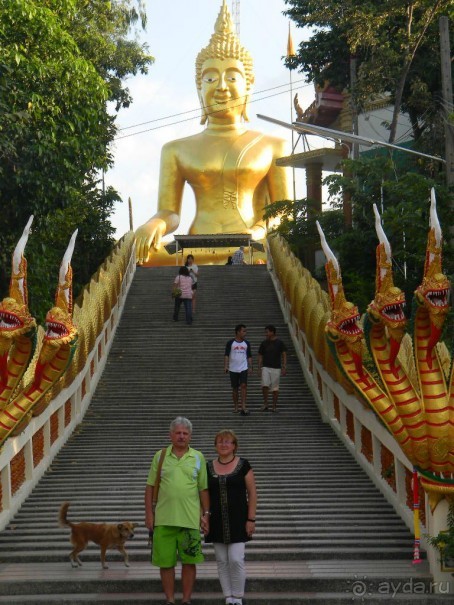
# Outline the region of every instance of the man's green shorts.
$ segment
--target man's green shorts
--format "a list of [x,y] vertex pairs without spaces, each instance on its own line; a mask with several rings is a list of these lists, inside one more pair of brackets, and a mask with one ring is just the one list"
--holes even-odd
[[152,564],[161,568],[170,568],[176,565],[178,557],[183,564],[197,564],[204,561],[204,557],[202,553],[200,530],[196,529],[184,528],[169,526],[157,526],[154,530],[153,541],[152,560]]

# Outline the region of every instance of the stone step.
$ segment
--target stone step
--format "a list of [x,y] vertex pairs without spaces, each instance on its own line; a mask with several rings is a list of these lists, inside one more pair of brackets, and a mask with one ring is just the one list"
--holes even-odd
[[[4,598],[0,596],[0,603],[25,603],[29,604],[38,603],[64,603],[75,605],[80,603],[95,602],[99,604],[118,603],[125,604],[134,603],[138,605],[153,603],[163,603],[163,596],[158,592],[145,592],[131,593],[127,592],[107,594],[100,594],[95,592],[91,594],[25,595]],[[314,602],[329,605],[352,602],[352,595],[341,592],[323,592],[299,591],[282,593],[270,591],[264,593],[256,591],[247,591],[247,599],[243,600],[244,605],[274,605],[274,603],[287,603],[292,605],[309,604]],[[390,595],[392,595],[392,601],[407,605],[416,603],[420,605],[438,603],[449,603],[449,595],[436,595],[400,593],[395,593],[391,585],[388,594],[369,594],[362,597],[361,601],[373,605],[377,604],[390,603]],[[220,593],[212,592],[196,593],[193,596],[193,603],[208,605],[220,605],[224,602]],[[423,590],[422,584],[416,584],[417,590]]]
[[[90,601],[99,605],[106,605],[118,603],[122,605],[148,605],[152,603],[164,603],[162,593],[117,593],[108,595],[95,593],[77,595],[69,594],[47,595],[24,595],[17,597],[0,597],[0,604],[4,603],[10,605],[41,605],[45,603],[57,603],[63,605],[84,605]],[[298,592],[287,592],[267,593],[247,592],[247,599],[243,599],[243,605],[309,605],[313,603],[319,603],[325,605],[341,605],[353,602],[350,594],[339,593],[313,592],[304,593]],[[451,603],[450,595],[400,594],[393,595],[392,587],[389,588],[393,603],[398,603],[402,605],[433,605],[437,603]],[[192,602],[201,605],[221,605],[224,601],[219,593],[200,593],[194,592]],[[361,601],[370,605],[382,605],[390,602],[390,594],[378,594],[362,597]]]
[[[343,512],[356,513],[361,521],[362,510],[362,506],[353,504],[351,507],[347,505],[336,507],[333,503],[328,509],[320,507],[318,511],[313,511],[309,504],[301,505],[292,502],[288,504],[283,502],[280,508],[274,506],[270,507],[274,514],[270,518],[271,520],[285,513],[288,515],[286,518],[294,523],[301,517],[295,516],[302,513],[307,507],[307,515],[313,518],[318,519],[321,525],[326,515],[330,519],[342,518],[342,516],[338,517],[338,512]],[[113,522],[128,518],[135,522],[139,522],[143,520],[143,511],[139,511],[135,505],[132,508],[125,496],[124,504],[115,511],[100,513],[103,508],[101,504],[94,505],[92,515],[86,512],[75,517],[71,517],[76,521]],[[46,514],[32,508],[25,509],[17,519],[24,519],[28,524],[29,520],[28,514],[33,516],[44,522],[57,524],[57,515],[50,517]],[[379,521],[383,513],[378,505],[368,511],[369,515],[364,518],[369,520],[371,512],[375,514]],[[16,517],[11,523],[11,526],[16,526]],[[390,510],[389,512],[393,519],[395,514]],[[259,523],[261,518],[260,513],[257,518]],[[263,505],[260,512],[263,513]]]
[[[385,546],[373,548],[369,546],[350,547],[342,545],[338,547],[332,546],[328,548],[318,547],[313,548],[275,547],[272,553],[269,549],[250,549],[249,556],[253,558],[254,562],[293,561],[309,562],[315,560],[320,561],[329,560],[335,557],[343,558],[353,564],[357,561],[393,561],[410,560],[412,555],[412,548]],[[2,555],[1,560],[2,564],[42,562],[46,561],[57,564],[68,559],[71,548],[68,542],[68,547],[54,550],[56,551],[43,550],[39,552],[39,556],[29,557],[26,552],[20,550]],[[131,564],[139,562],[148,562],[150,558],[148,551],[128,548]],[[82,554],[81,559],[84,564],[92,562],[99,563],[99,551],[93,550],[87,550]],[[113,552],[106,557],[108,562],[123,564],[123,560],[120,554]],[[206,561],[214,561],[214,550],[206,550]]]
[[[259,456],[255,475],[257,480],[263,480],[262,490],[272,491],[275,486],[292,489],[307,488],[315,488],[325,484],[328,479],[330,486],[337,490],[350,490],[357,487],[371,491],[378,492],[377,488],[373,485],[360,469],[354,469],[346,465],[344,469],[341,462],[335,477],[333,477],[330,469],[323,466],[316,466],[312,463],[310,471],[305,471],[305,475],[298,478],[296,485],[291,485],[290,480],[295,478],[294,473],[284,471],[280,472],[277,463],[260,462]],[[73,476],[79,471],[73,467],[77,464],[73,463],[72,468],[63,468],[62,464],[52,466],[52,474],[46,476],[48,483],[57,482],[64,486],[66,482],[71,483]],[[99,470],[103,468],[103,463],[91,465],[86,471],[85,475],[80,479],[89,484],[92,479],[91,475],[97,476],[97,480],[108,483],[115,475],[109,475],[107,470],[104,476],[99,477]],[[125,464],[123,468],[129,471],[132,480],[138,480],[135,474],[141,473],[144,465],[131,471],[130,465]],[[355,480],[353,486],[345,486],[345,475]],[[46,491],[45,487],[38,485],[33,492],[34,495]],[[266,481],[269,479],[270,475],[274,475],[272,485],[267,485]]]
[[[321,507],[332,502],[332,498],[321,490],[317,489],[290,489],[271,491],[265,493],[262,501],[263,508],[267,505],[273,506],[278,506],[285,498],[296,498],[307,499],[309,495],[319,499]],[[102,486],[93,487],[88,483],[84,490],[84,485],[79,485],[77,491],[73,491],[63,488],[58,496],[63,499],[67,496],[77,499],[79,492],[83,492],[79,497],[84,498],[84,506],[90,504],[90,500],[94,500],[98,504],[99,498],[102,494]],[[359,490],[343,494],[342,490],[338,490],[336,494],[343,496],[343,505],[352,503],[358,506],[370,503],[373,506],[376,501],[377,494],[373,493],[367,494]],[[38,501],[44,504],[47,502],[53,504],[55,501],[55,497],[49,496],[44,496],[39,499],[35,496],[30,502],[31,507]],[[111,501],[111,505],[115,503],[115,496],[122,498],[122,494],[118,489],[119,495],[113,490],[114,495]],[[137,505],[137,502],[130,501],[130,508]],[[299,502],[294,504],[300,506]]]
[[[330,519],[325,519],[322,525],[319,519],[313,518],[308,520],[300,521],[294,518],[284,520],[281,515],[279,518],[261,519],[256,534],[272,531],[285,532],[290,525],[292,531],[303,531],[308,535],[317,532],[321,534],[339,531],[349,532],[356,528],[360,528],[365,533],[392,531],[397,534],[402,533],[408,536],[408,531],[403,527],[399,518],[386,520],[375,518],[358,520],[354,518],[345,518],[334,516]],[[37,535],[40,540],[38,529],[41,534],[44,530],[47,535],[58,534],[65,530],[56,526],[55,519],[42,522],[31,522],[27,519],[16,522],[3,531],[0,537],[0,543],[10,536],[17,535]],[[144,527],[139,525],[136,531],[140,533],[146,531]],[[107,517],[100,521],[106,521]]]
[[[331,544],[327,548],[319,545],[300,547],[285,545],[280,547],[273,544],[273,549],[254,547],[249,548],[248,555],[254,562],[298,561],[305,562],[331,560],[334,556],[349,562],[353,565],[357,561],[409,561],[412,557],[412,545],[400,545],[396,547],[387,545],[383,546],[360,545],[356,546],[351,546]],[[27,564],[47,561],[57,564],[68,559],[71,548],[68,540],[68,547],[54,550],[40,550],[32,555],[28,552],[18,550],[2,553],[0,557],[0,566],[15,563]],[[135,548],[127,547],[131,563],[149,561],[149,551],[145,548]],[[99,562],[99,550],[90,547],[81,555],[81,559],[84,563],[91,562]],[[107,559],[110,563],[116,561],[122,564],[122,556],[115,552],[108,554]],[[214,561],[214,552],[212,548],[206,548],[205,554],[207,561]],[[421,558],[426,559],[425,553],[422,553]]]
[[[245,604],[300,603],[344,603],[356,601],[371,603],[445,603],[452,602],[452,596],[432,594],[434,590],[426,562],[417,567],[410,564],[380,562],[374,563],[357,561],[355,570],[347,569],[344,564],[332,559],[316,564],[292,561],[281,563],[277,562],[247,563],[248,580]],[[72,569],[69,564],[41,563],[9,566],[9,576],[0,570],[0,603],[84,603],[88,602],[105,603],[124,603],[163,602],[158,571],[147,563],[136,563],[127,569],[114,562],[108,570],[102,570],[94,563],[89,563],[80,568]],[[198,568],[197,590],[193,597],[193,602],[208,605],[220,605],[222,598],[214,562],[207,562]]]
[[[41,605],[45,603],[54,603],[70,605],[83,605],[89,602],[94,602],[100,605],[107,605],[111,603],[145,605],[152,603],[164,603],[162,593],[139,592],[141,593],[127,593],[101,594],[97,593],[87,594],[27,595],[0,597],[0,603],[14,604]],[[331,592],[297,592],[247,592],[247,599],[243,600],[244,605],[273,605],[277,604],[306,605],[313,603],[320,603],[324,605],[339,605],[352,602],[351,594]],[[392,594],[392,603],[398,603],[402,605],[432,605],[436,603],[448,603],[452,602],[449,595],[436,595],[399,593],[395,594],[392,585],[388,593],[384,594],[365,595],[360,601],[373,605],[382,605],[389,602]],[[200,593],[194,592],[192,602],[202,605],[220,605],[224,601],[219,593],[210,592]],[[416,584],[417,589],[422,591],[422,585]]]
[[[284,541],[290,545],[301,543],[294,538],[303,533],[307,543],[316,539],[318,543],[329,538],[334,542],[340,539],[344,539],[351,536],[351,531],[345,530],[337,531],[332,528],[321,531],[319,530],[309,531],[305,528],[297,528],[292,525],[277,533],[271,532],[264,532],[257,531],[254,537],[254,544],[257,544],[264,540],[268,543]],[[28,532],[22,531],[17,531],[4,535],[0,541],[3,548],[13,548],[15,544],[20,544],[22,548],[39,547],[42,543],[32,527]],[[403,529],[387,528],[380,530],[380,543],[383,544],[383,539],[395,539],[399,538],[408,539],[411,544],[413,542],[408,536],[408,532]],[[47,538],[46,547],[52,544],[67,543],[68,539],[67,531],[61,530],[46,529],[46,534]],[[144,527],[142,531],[137,527],[134,541],[135,545],[139,542],[146,542],[148,539],[148,533]],[[378,528],[362,528],[362,532],[365,534],[364,539],[371,537],[377,540],[376,533]],[[388,531],[392,531],[392,536],[385,536]],[[53,537],[54,542],[51,542],[51,537]]]
[[[359,575],[370,592],[374,592],[379,584],[384,581],[399,583],[419,581],[429,588],[431,580],[426,561],[416,567],[409,563],[379,561],[375,566],[367,561],[354,562],[355,569],[349,569],[345,562],[339,564],[335,559],[315,563],[304,561],[274,562],[246,562],[249,590],[280,590],[284,579],[289,590],[316,590],[323,586],[327,590],[348,590]],[[153,590],[160,582],[158,569],[145,562],[134,563],[128,568],[114,561],[107,570],[102,570],[99,561],[95,563],[89,562],[81,567],[72,568],[69,561],[50,565],[42,562],[21,565],[11,565],[8,572],[0,570],[0,594],[4,594],[6,589],[11,594],[20,594],[25,592],[28,584],[32,583],[37,593],[43,593],[50,581],[54,582],[55,586],[74,583],[74,592],[83,592],[75,585],[81,581],[87,582],[86,587],[95,586],[102,589],[113,591],[109,584],[115,584],[115,590],[120,589],[121,585],[127,585],[130,592],[142,590]],[[208,590],[218,590],[219,584],[215,561],[207,561],[199,566],[198,584]],[[177,578],[181,572],[177,567]]]
[[[343,545],[350,546],[363,546],[369,544],[372,546],[379,544],[382,546],[387,544],[395,546],[408,544],[411,548],[413,542],[408,534],[405,536],[388,536],[381,534],[379,538],[374,534],[361,536],[359,539],[351,533],[314,534],[308,537],[304,531],[300,537],[298,532],[294,531],[285,537],[281,534],[275,535],[270,534],[262,535],[259,534],[254,536],[254,548],[258,548],[262,542],[271,547],[280,547],[284,546],[293,547],[300,547],[309,546],[313,549],[316,547],[326,547],[331,544],[338,547]],[[6,550],[13,548],[20,550],[27,550],[31,548],[37,549],[41,547],[50,550],[58,548],[67,543],[67,538],[62,534],[61,538],[57,540],[52,540],[48,537],[44,545],[38,540],[28,540],[18,539],[2,540],[2,545]]]
[[[392,507],[385,507],[381,509],[378,503],[366,511],[360,506],[350,506],[337,508],[331,502],[329,508],[325,507],[314,510],[308,503],[304,506],[291,502],[284,502],[282,508],[290,513],[285,519],[291,519],[293,523],[298,520],[315,519],[319,521],[326,515],[328,519],[355,519],[359,522],[368,520],[377,521],[384,520],[388,521],[387,516],[394,520],[398,518]],[[124,517],[123,513],[128,509],[132,508],[132,515],[137,518],[144,512],[135,506],[131,507],[129,499],[115,509],[111,507],[106,508],[99,502],[92,507],[92,514],[82,500],[81,504],[83,508],[74,520],[106,521],[113,522]],[[57,521],[57,511],[59,507],[55,508],[55,514],[51,515],[46,511],[42,512],[36,507],[29,507],[18,513],[9,526],[15,526],[18,521],[33,523],[38,520],[52,523]],[[275,505],[270,506],[267,512],[265,505],[262,505],[259,518],[278,519],[283,517]],[[290,506],[294,506],[293,511]]]

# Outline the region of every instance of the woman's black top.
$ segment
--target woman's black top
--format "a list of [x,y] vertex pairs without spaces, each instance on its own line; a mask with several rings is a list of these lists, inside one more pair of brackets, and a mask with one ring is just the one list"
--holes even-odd
[[248,513],[247,492],[245,478],[251,467],[247,459],[239,458],[238,464],[230,474],[219,475],[215,472],[213,461],[207,462],[208,478],[208,486],[210,498],[210,530],[205,539],[206,542],[216,542],[225,544],[248,541],[252,538],[246,535],[246,525]]

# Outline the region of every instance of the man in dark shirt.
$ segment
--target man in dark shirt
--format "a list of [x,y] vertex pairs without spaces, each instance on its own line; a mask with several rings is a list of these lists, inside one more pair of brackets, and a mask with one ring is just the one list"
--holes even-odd
[[266,325],[265,332],[266,339],[261,343],[258,353],[258,366],[261,373],[261,379],[263,398],[263,404],[262,411],[268,410],[268,398],[270,389],[273,395],[272,408],[273,413],[277,411],[277,403],[279,391],[279,381],[281,375],[286,375],[287,352],[286,346],[282,341],[276,337],[276,329],[274,325]]

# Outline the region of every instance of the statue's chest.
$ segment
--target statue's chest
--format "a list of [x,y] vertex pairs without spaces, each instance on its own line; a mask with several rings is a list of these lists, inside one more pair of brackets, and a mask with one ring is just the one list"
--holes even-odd
[[199,154],[185,154],[181,161],[181,167],[186,180],[193,186],[215,186],[225,184],[226,182],[235,183],[239,186],[250,186],[255,187],[258,182],[262,180],[269,170],[272,162],[272,154],[269,150],[262,148],[258,145],[252,146],[243,146],[224,140],[219,141],[210,141],[201,149]]

